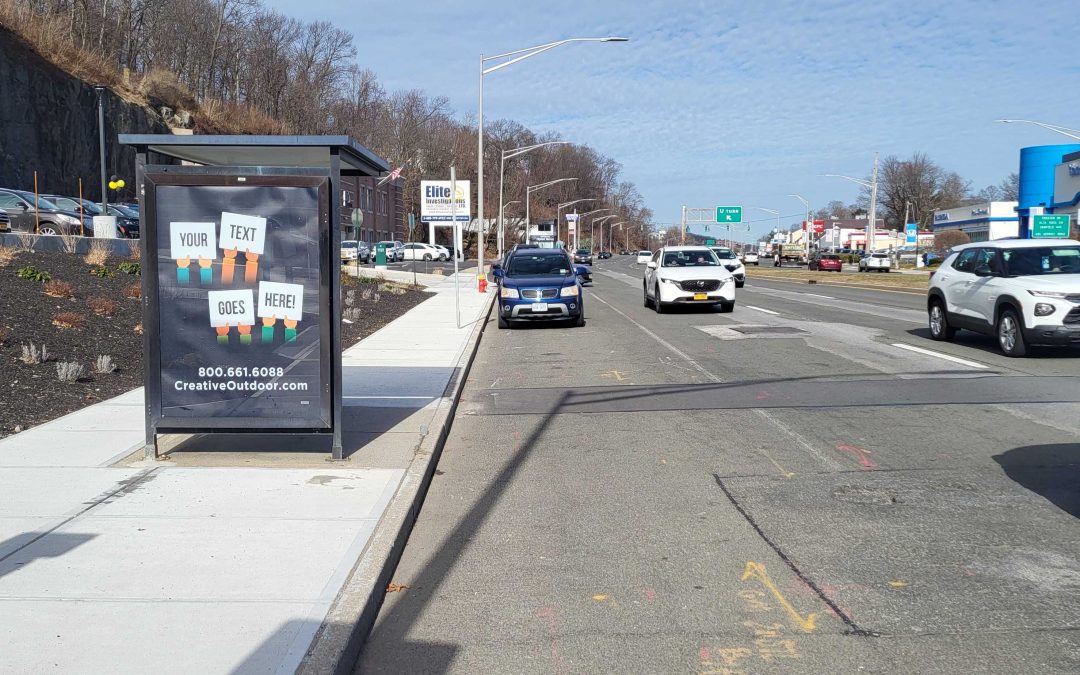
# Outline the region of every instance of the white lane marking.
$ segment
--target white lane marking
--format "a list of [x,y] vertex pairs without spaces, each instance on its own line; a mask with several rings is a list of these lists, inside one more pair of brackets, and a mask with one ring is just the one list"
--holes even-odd
[[723,380],[706,369],[676,347],[631,318],[613,305],[604,300],[594,292],[591,292],[591,296],[608,307],[640,329],[650,337],[685,361],[710,380],[716,383],[722,383]]
[[921,354],[938,358],[977,369],[985,369],[989,367],[983,364],[971,361],[934,351],[902,343],[892,343],[892,346]]
[[836,298],[834,297],[820,294],[812,293],[803,293],[803,295],[821,298],[826,299],[835,300]]
[[743,305],[746,309],[750,309],[772,315],[779,315],[779,312],[754,306],[748,305]]

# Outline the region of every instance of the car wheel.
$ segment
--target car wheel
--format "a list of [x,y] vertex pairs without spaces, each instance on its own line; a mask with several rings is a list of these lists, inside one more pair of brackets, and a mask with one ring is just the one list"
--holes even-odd
[[511,327],[509,321],[499,313],[497,322],[499,329],[507,329]]
[[735,306],[735,302],[725,302],[723,303],[719,303],[720,312],[724,313],[728,313],[733,311]]
[[645,308],[649,308],[652,306],[652,302],[647,294],[646,288],[643,284],[643,304]]
[[657,314],[662,314],[664,311],[664,306],[661,300],[659,285],[655,288],[653,304],[654,309]]
[[946,313],[943,304],[940,300],[934,300],[931,304],[929,310],[929,328],[932,339],[939,341],[951,341],[955,338],[956,329],[949,325]]
[[583,307],[574,321],[573,326],[576,327],[584,327],[586,324]]
[[425,253],[423,257],[424,262],[429,262],[432,260],[432,256],[429,254]]
[[1022,323],[1017,314],[1012,308],[1005,308],[997,320],[997,331],[999,346],[1005,355],[1011,357],[1024,357],[1027,352],[1027,347],[1024,341]]
[[51,223],[43,223],[39,225],[38,234],[45,235],[59,235],[59,228]]

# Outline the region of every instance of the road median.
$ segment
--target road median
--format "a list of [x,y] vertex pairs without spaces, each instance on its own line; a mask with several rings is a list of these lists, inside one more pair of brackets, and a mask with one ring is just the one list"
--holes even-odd
[[865,273],[814,271],[791,269],[779,269],[769,268],[763,269],[747,268],[747,277],[751,280],[764,280],[806,284],[844,287],[907,293],[912,294],[924,294],[928,288],[929,276],[892,273]]

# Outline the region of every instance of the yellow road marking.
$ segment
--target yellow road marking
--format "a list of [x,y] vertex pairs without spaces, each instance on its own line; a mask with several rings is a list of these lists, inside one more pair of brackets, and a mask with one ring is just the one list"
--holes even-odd
[[791,472],[786,470],[764,450],[760,450],[761,454],[765,456],[780,472],[784,477],[789,479],[796,475],[795,472]]
[[763,565],[753,561],[748,561],[740,580],[745,581],[752,578],[756,578],[767,588],[798,626],[805,632],[814,632],[817,613],[810,613],[804,618],[791,604],[774,584]]
[[613,378],[620,382],[625,379],[625,374],[615,369],[612,369],[605,373],[602,373],[601,376],[607,378]]
[[600,594],[592,596],[593,600],[602,602],[603,601],[607,600],[609,596]]
[[891,587],[896,588],[900,588],[905,587],[908,585],[905,581],[899,580],[895,580],[893,581],[889,581],[888,584]]

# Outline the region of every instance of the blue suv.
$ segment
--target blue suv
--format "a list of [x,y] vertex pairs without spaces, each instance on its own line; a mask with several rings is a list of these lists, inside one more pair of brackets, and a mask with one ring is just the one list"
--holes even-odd
[[575,326],[585,326],[582,288],[577,277],[586,271],[584,267],[575,267],[566,252],[560,249],[540,249],[530,248],[513,251],[505,258],[504,263],[493,265],[492,275],[498,283],[499,303],[498,328],[510,328],[515,322],[536,321],[571,320]]

